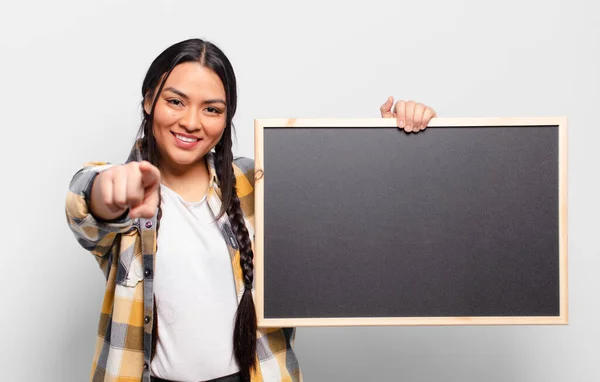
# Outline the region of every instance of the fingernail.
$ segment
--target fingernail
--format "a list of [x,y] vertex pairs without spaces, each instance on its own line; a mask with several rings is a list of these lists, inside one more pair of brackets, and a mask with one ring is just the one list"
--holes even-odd
[[411,125],[407,125],[406,127],[406,131],[409,132],[413,131],[412,130],[412,126]]
[[400,120],[399,125],[401,127],[405,126],[404,125],[404,120]]

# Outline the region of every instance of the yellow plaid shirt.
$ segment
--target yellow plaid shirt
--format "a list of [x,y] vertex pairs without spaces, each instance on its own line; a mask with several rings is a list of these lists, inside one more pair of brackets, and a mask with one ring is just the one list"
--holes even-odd
[[[90,213],[88,203],[93,181],[98,174],[112,165],[105,163],[95,162],[86,164],[72,179],[66,201],[66,215],[69,227],[82,247],[92,253],[106,277],[106,284],[91,371],[91,381],[130,382],[150,382],[149,364],[152,357],[152,349],[154,322],[153,279],[156,249],[156,216],[151,219],[123,219],[119,221],[103,222],[96,220]],[[295,328],[259,328],[257,335],[257,366],[252,376],[252,382],[289,381],[302,381],[301,372],[292,347],[295,337]],[[254,162],[250,159],[237,157],[234,161],[234,171],[237,183],[237,190],[251,239],[254,239]],[[238,246],[226,214],[217,222],[228,246],[239,301],[243,292],[243,281]],[[207,199],[211,209],[217,215],[221,206],[219,183],[215,169],[213,153],[208,153],[207,161],[211,177]],[[138,142],[130,154],[128,161],[142,160]]]

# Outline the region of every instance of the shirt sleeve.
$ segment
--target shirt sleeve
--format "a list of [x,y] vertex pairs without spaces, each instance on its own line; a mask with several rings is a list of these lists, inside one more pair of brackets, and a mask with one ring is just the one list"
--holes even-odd
[[72,178],[66,200],[66,216],[69,227],[80,245],[85,249],[89,251],[96,256],[103,257],[108,253],[114,242],[118,234],[129,231],[133,225],[133,220],[128,217],[126,212],[122,217],[115,220],[109,221],[101,221],[93,216],[90,211],[89,204],[92,187],[94,181],[97,175],[113,166],[113,165],[103,162],[91,162],[84,165]]

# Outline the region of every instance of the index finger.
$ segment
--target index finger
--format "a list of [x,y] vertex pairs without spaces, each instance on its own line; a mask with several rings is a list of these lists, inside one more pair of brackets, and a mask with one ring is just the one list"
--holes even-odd
[[160,182],[160,171],[154,166],[149,162],[143,161],[139,163],[139,168],[142,175],[142,184],[144,188],[152,186]]

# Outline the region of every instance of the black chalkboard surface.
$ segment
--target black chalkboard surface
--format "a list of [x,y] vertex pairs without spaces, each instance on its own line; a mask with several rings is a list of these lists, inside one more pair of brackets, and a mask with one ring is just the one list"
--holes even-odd
[[476,119],[436,119],[422,133],[407,134],[397,128],[393,119],[325,119],[255,120],[256,154],[256,215],[255,250],[257,307],[259,326],[413,325],[534,324],[567,324],[566,159],[566,120],[562,118]]

